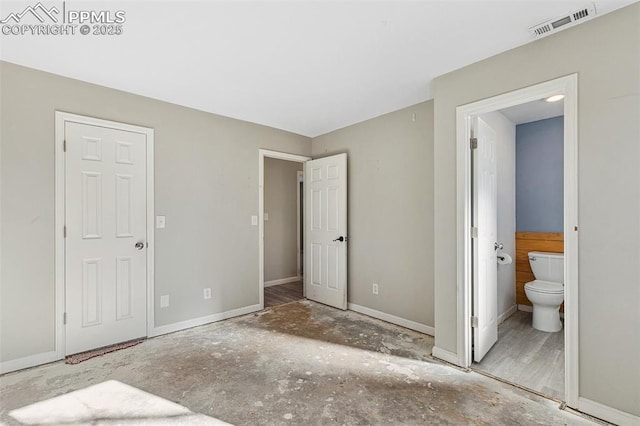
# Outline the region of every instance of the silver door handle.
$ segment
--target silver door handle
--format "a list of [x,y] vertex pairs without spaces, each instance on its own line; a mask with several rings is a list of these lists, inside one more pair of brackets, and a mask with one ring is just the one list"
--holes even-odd
[[144,247],[144,243],[142,242],[138,242],[135,244],[135,248],[138,250],[142,250]]
[[502,250],[504,247],[503,243],[501,243],[495,242],[494,245],[494,250]]

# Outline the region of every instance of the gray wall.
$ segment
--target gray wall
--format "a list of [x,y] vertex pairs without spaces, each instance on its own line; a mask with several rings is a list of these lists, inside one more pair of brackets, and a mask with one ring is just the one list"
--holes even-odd
[[[54,111],[58,110],[155,128],[155,214],[166,216],[167,229],[156,230],[155,309],[157,326],[200,317],[258,303],[258,227],[251,225],[251,215],[258,215],[258,149],[263,148],[305,155],[310,155],[311,145],[309,138],[262,126],[210,114],[6,63],[0,61],[1,117],[1,244],[0,359],[4,361],[54,350]],[[159,296],[170,294],[170,307],[159,309]],[[212,300],[203,300],[204,287],[212,287]]]
[[435,103],[434,180],[435,247],[435,306],[436,346],[457,354],[456,199],[456,136],[455,107],[573,73],[578,73],[579,197],[580,232],[579,237],[579,358],[580,396],[635,415],[640,415],[640,369],[636,366],[640,355],[640,296],[637,267],[640,256],[640,202],[640,142],[640,2],[619,10],[437,78],[434,83]]
[[541,232],[563,232],[563,211],[564,203],[563,178],[564,118],[561,116],[523,124],[516,126],[516,225],[518,231]]
[[293,277],[297,276],[298,231],[297,226],[297,191],[298,183],[297,172],[303,170],[303,163],[293,162],[270,158],[265,158],[264,177],[264,210],[270,218],[264,223],[264,281],[269,281]]
[[516,302],[515,260],[516,196],[516,172],[515,168],[516,136],[516,126],[501,113],[496,111],[480,116],[496,132],[497,140],[497,240],[504,244],[504,249],[500,252],[508,254],[514,259],[512,264],[497,266],[497,316],[501,315],[514,306]]
[[[433,102],[429,101],[314,138],[312,144],[314,158],[344,152],[348,153],[349,235],[348,298],[350,302],[433,327],[433,158]],[[379,295],[372,295],[372,283],[379,283]]]

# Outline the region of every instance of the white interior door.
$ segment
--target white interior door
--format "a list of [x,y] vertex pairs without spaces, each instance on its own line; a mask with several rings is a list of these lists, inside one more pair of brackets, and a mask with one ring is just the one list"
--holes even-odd
[[145,134],[70,122],[65,122],[66,153],[65,160],[65,214],[66,234],[65,245],[66,281],[65,285],[66,343],[65,350],[67,355],[145,336],[146,330],[146,140]]
[[347,309],[347,154],[340,154],[306,162],[304,170],[305,222],[305,268],[304,279],[306,298],[341,309]]
[[497,144],[495,131],[479,117],[474,127],[477,144],[473,157],[473,207],[474,225],[477,229],[477,236],[474,240],[473,248],[474,252],[473,259],[474,263],[473,272],[473,313],[478,323],[474,325],[473,340],[474,361],[479,362],[497,341],[497,260],[496,256],[497,232],[497,157],[496,152]]

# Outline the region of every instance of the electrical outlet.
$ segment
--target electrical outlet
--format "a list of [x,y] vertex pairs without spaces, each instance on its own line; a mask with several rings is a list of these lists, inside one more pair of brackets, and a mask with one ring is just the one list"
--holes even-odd
[[211,288],[205,288],[203,292],[204,298],[205,299],[211,299]]
[[163,308],[168,307],[169,305],[169,295],[162,295],[160,298],[160,307]]
[[379,287],[377,283],[373,283],[372,286],[372,291],[374,295],[378,295],[379,293]]

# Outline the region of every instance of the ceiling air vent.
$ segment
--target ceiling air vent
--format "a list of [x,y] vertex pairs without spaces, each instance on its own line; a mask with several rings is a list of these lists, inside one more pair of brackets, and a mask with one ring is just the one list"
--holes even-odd
[[595,4],[590,4],[590,5],[560,17],[546,21],[540,24],[529,28],[531,35],[536,38],[542,37],[572,26],[592,18],[596,15],[596,11]]

